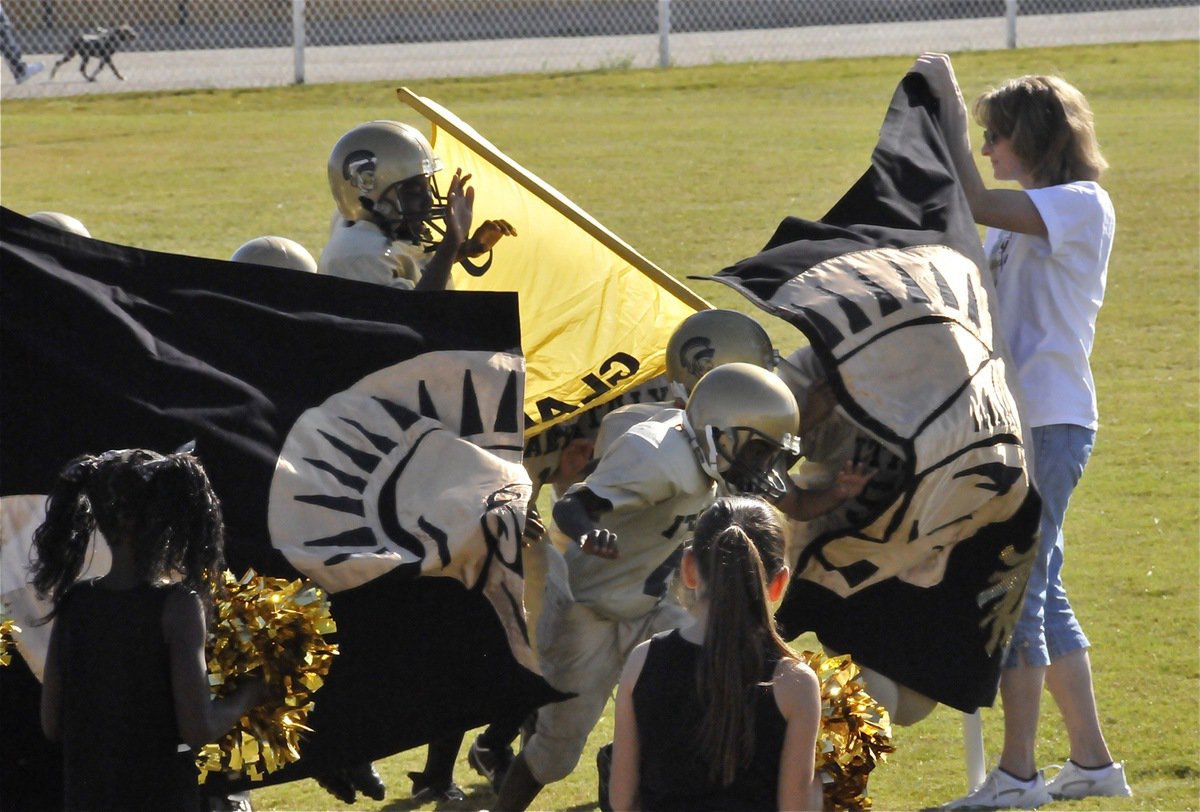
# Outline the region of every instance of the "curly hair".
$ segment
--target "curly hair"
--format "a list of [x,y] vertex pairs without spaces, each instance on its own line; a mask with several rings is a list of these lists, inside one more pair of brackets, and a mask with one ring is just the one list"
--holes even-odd
[[220,574],[224,567],[224,528],[219,500],[201,464],[191,453],[177,453],[164,456],[146,449],[129,449],[76,457],[61,471],[46,503],[46,520],[34,531],[32,581],[40,597],[49,596],[54,607],[45,620],[52,619],[65,592],[79,577],[93,532],[98,529],[110,545],[132,544],[138,578],[148,582],[175,578],[198,593],[208,608],[220,586]]

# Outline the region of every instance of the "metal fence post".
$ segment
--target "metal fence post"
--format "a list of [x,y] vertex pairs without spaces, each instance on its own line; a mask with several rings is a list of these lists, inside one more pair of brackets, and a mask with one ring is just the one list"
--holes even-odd
[[659,44],[659,68],[667,68],[670,63],[670,10],[671,0],[658,0],[658,22]]
[[292,0],[293,47],[294,51],[294,84],[301,84],[305,82],[305,28],[305,8],[306,0]]
[[1007,48],[1012,49],[1017,48],[1017,22],[1018,0],[1006,0]]

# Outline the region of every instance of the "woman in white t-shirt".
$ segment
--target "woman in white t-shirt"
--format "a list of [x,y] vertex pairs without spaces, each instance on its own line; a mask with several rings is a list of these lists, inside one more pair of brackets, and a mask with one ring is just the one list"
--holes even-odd
[[[1115,228],[1115,216],[1109,196],[1097,181],[1107,165],[1096,140],[1091,109],[1082,93],[1058,76],[1026,76],[1008,81],[978,98],[972,108],[974,120],[984,128],[982,154],[990,160],[996,181],[1015,181],[1021,189],[987,189],[972,156],[966,107],[947,55],[923,54],[912,70],[925,77],[940,103],[939,121],[975,221],[988,227],[985,245],[997,292],[996,319],[1014,362],[1022,412],[1032,434],[1034,481],[1043,500],[1040,545],[1000,682],[1006,732],[999,764],[972,793],[949,804],[947,808],[1037,806],[1051,799],[1130,794],[1122,764],[1114,763],[1102,734],[1095,702],[1087,640],[1071,608],[1062,584],[1063,544],[1062,528],[1068,501],[1091,453],[1097,425],[1095,388],[1089,362]],[[1048,687],[1060,710],[1070,743],[1070,757],[1065,767],[1048,783],[1034,758],[1042,686]]]

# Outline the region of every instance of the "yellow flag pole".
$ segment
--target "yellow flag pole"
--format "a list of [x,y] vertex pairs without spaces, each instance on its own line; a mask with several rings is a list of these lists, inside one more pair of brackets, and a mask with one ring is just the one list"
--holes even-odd
[[437,127],[441,127],[530,192],[684,303],[698,310],[712,309],[712,305],[643,256],[544,181],[513,162],[506,156],[449,117],[444,110],[405,87],[397,88],[397,98],[428,119]]

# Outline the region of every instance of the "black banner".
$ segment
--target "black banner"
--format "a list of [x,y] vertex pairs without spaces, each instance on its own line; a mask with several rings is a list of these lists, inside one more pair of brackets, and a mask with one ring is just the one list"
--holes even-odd
[[734,287],[759,306],[802,330],[838,400],[838,417],[861,449],[884,449],[893,466],[887,497],[867,509],[810,524],[795,579],[776,617],[791,636],[813,629],[823,644],[919,692],[968,713],[995,700],[1003,654],[1019,611],[1038,530],[1039,499],[1030,481],[1028,457],[1002,339],[994,333],[990,308],[994,297],[977,230],[936,121],[936,105],[923,78],[910,74],[901,82],[891,102],[868,170],[820,221],[785,218],[763,251],[720,272],[715,279]]

